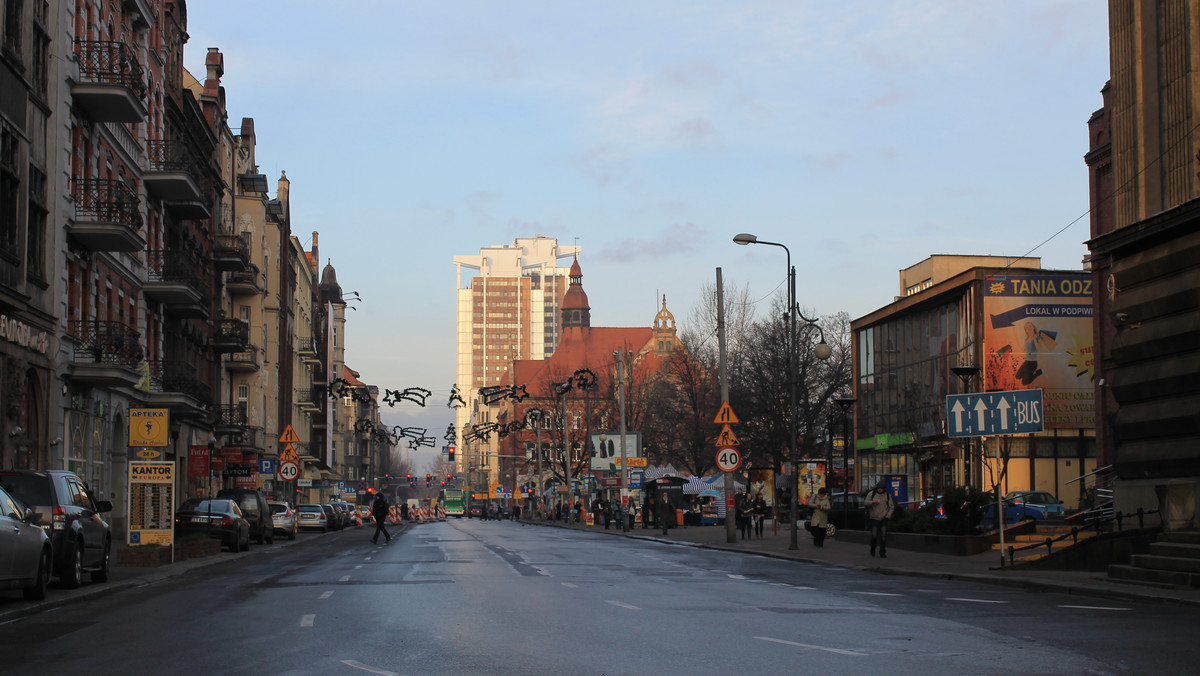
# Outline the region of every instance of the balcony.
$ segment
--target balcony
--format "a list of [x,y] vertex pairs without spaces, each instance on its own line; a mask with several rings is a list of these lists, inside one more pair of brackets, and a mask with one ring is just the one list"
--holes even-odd
[[146,242],[139,232],[143,225],[137,193],[123,182],[104,179],[76,179],[71,180],[72,193],[75,204],[75,219],[68,224],[68,234],[80,245],[94,251],[133,252],[144,249]]
[[249,326],[246,321],[234,319],[221,319],[214,324],[214,332],[211,345],[212,349],[220,353],[239,353],[247,351],[251,346],[249,342]]
[[147,405],[153,407],[168,408],[173,418],[198,419],[207,419],[212,402],[211,388],[199,379],[195,367],[176,361],[156,360],[148,362],[150,392],[146,399]]
[[68,376],[73,383],[95,387],[136,387],[143,379],[142,365],[144,353],[138,332],[131,327],[120,322],[93,320],[73,320],[68,323],[69,338],[74,342],[73,357]]
[[147,256],[147,280],[143,286],[143,295],[149,300],[161,303],[175,316],[198,318],[208,317],[208,297],[204,271],[194,257],[178,251],[150,250]]
[[282,223],[284,211],[282,203],[276,199],[271,199],[266,204],[265,211],[268,218],[275,223]]
[[322,412],[322,409],[324,388],[309,388],[295,390],[295,403],[302,411],[312,414]]
[[257,346],[251,345],[245,351],[229,353],[224,355],[223,360],[224,366],[229,372],[250,373],[257,372],[261,367],[261,359],[260,350]]
[[264,193],[268,192],[269,186],[267,178],[264,174],[258,173],[247,173],[238,175],[238,182],[243,191],[247,193]]
[[310,337],[306,338],[300,338],[297,343],[297,353],[305,364],[320,364],[321,360],[318,354],[315,339]]
[[203,217],[208,217],[207,208],[200,200],[205,199],[205,182],[200,176],[199,166],[184,143],[176,141],[154,140],[146,142],[146,150],[149,169],[143,173],[143,182],[147,189],[160,199],[172,203],[180,203],[184,204],[196,202],[205,207]]
[[247,296],[260,295],[265,292],[265,287],[261,280],[261,276],[256,265],[250,264],[245,271],[232,272],[226,277],[225,284],[226,291],[234,296]]
[[227,446],[239,446],[246,450],[251,450],[262,453],[265,449],[265,437],[261,428],[253,427],[244,427],[238,431],[228,433],[226,439]]
[[86,112],[93,120],[101,122],[134,123],[144,120],[148,113],[144,100],[147,88],[143,66],[137,61],[134,51],[123,43],[112,41],[77,41],[74,46],[79,68],[79,81],[72,86],[71,91],[74,103]]
[[213,419],[214,428],[218,434],[226,434],[239,432],[248,425],[247,407],[245,403],[231,405],[222,405],[215,407]]
[[250,262],[250,248],[249,233],[242,233],[238,234],[221,234],[217,235],[214,242],[213,257],[214,266],[217,271],[244,272],[253,267]]

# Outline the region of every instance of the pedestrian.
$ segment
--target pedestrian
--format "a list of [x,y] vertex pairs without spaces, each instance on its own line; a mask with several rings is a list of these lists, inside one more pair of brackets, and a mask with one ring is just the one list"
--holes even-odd
[[520,505],[514,505],[513,507],[512,520],[520,521],[521,508]]
[[827,488],[822,487],[817,490],[817,495],[810,503],[812,514],[809,521],[808,528],[813,537],[814,546],[822,548],[827,532],[827,528],[829,524],[828,515],[831,505]]
[[765,517],[767,506],[764,498],[759,494],[754,500],[752,510],[755,532],[756,536],[761,539],[763,535]]
[[575,522],[580,524],[583,513],[584,507],[582,501],[579,499],[577,499],[575,505]]
[[409,508],[407,503],[401,504],[401,518],[403,521],[407,521],[410,519]]
[[390,541],[390,535],[386,529],[385,522],[389,512],[389,506],[386,497],[381,493],[377,493],[371,509],[376,527],[375,532],[372,538],[372,543],[376,543],[380,532],[385,536],[385,543]]
[[867,497],[865,504],[870,534],[870,555],[874,557],[878,548],[880,558],[886,558],[886,545],[887,523],[894,511],[895,503],[893,497],[881,481]]
[[660,499],[658,502],[658,518],[660,521],[663,535],[668,535],[669,520],[673,515],[673,511],[669,502],[665,499]]
[[653,498],[649,498],[644,504],[642,508],[642,527],[644,530],[649,528],[649,525],[653,519],[653,515],[656,511],[656,503]]
[[738,526],[743,540],[748,538],[750,533],[750,506],[746,495],[739,491],[735,500],[735,510],[736,522]]

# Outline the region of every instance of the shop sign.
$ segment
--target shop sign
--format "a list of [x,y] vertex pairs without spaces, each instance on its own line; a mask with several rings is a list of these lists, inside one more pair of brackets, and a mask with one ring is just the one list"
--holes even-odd
[[49,343],[49,334],[44,331],[35,331],[33,327],[19,320],[0,313],[0,337],[8,341],[43,355],[47,354]]

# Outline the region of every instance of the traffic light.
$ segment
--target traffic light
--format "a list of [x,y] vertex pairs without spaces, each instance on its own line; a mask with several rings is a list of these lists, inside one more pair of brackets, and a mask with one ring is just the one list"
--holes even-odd
[[447,473],[446,476],[446,481],[450,481],[452,477],[451,473]]
[[432,474],[427,474],[426,477],[426,483],[427,487],[431,487],[432,478]]
[[448,446],[448,462],[454,462],[455,458],[455,452],[456,450],[454,446]]
[[410,487],[414,487],[414,481],[413,477],[410,473],[406,475]]

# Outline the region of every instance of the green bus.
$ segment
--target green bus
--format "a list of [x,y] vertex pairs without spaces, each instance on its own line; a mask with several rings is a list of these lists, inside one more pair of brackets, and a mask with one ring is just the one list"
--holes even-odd
[[464,517],[464,512],[463,493],[461,489],[442,489],[439,494],[439,505],[444,509],[445,515],[460,518]]

